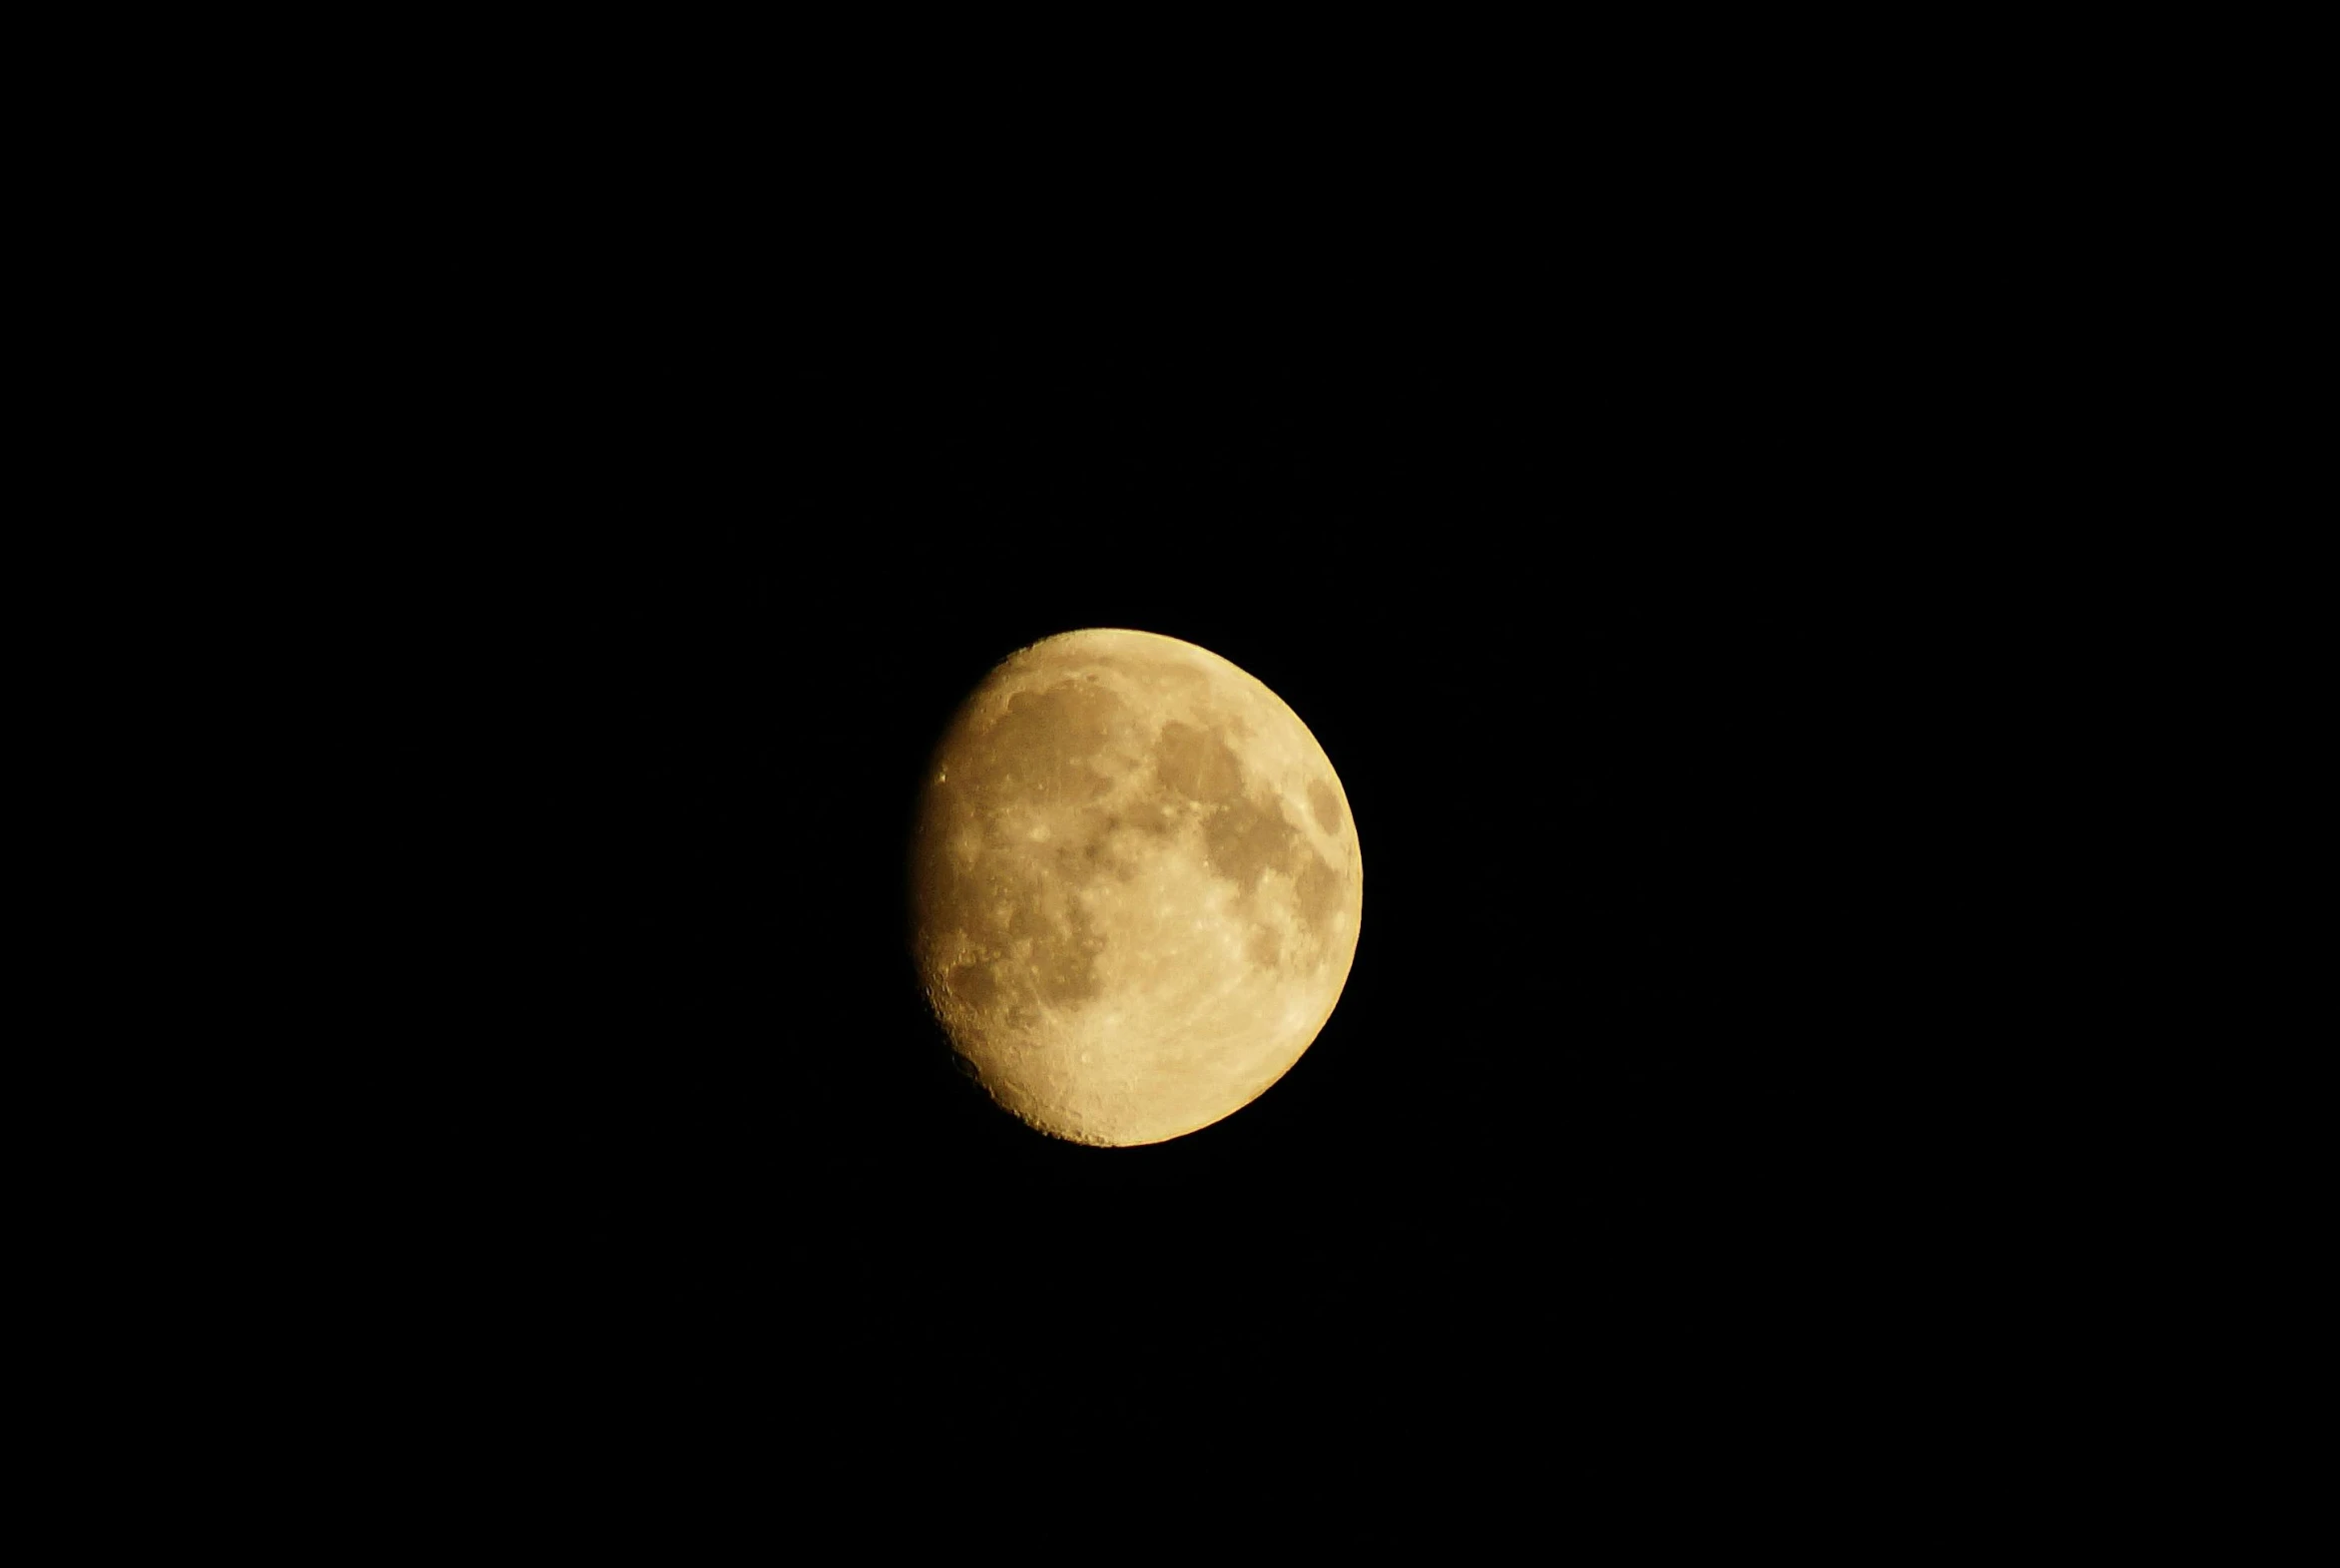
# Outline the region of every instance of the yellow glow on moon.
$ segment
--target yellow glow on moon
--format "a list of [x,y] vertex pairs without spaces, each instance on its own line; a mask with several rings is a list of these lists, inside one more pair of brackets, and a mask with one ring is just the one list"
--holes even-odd
[[912,948],[929,1003],[960,1056],[995,1101],[1041,1132],[1080,1143],[1129,1147],[1176,1138],[1220,1120],[1253,1101],[1293,1067],[1332,1014],[1353,962],[1362,911],[1362,858],[1346,795],[1329,760],[1300,719],[1265,685],[1219,656],[1175,639],[1129,630],[1083,630],[1049,638],[1003,660],[959,707],[925,776],[912,850]]

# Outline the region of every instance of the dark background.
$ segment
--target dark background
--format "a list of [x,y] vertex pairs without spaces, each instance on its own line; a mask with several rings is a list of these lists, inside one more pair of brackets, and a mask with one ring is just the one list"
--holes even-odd
[[[1882,561],[1874,510],[1931,516],[1948,503],[1915,436],[1905,366],[1934,351],[1877,266],[1854,288],[1754,246],[1719,263],[1714,219],[1662,220],[1622,193],[1539,244],[1497,218],[1423,241],[1368,222],[1329,245],[1235,224],[1181,250],[1132,214],[1042,232],[1002,203],[875,235],[672,193],[553,201],[523,188],[402,234],[368,335],[384,547],[425,582],[386,657],[395,1019],[418,1112],[410,1190],[425,1257],[413,1310],[481,1407],[710,1429],[987,1433],[1002,1416],[1072,1411],[1126,1427],[1215,1421],[1231,1443],[1403,1419],[1418,1433],[1538,1419],[1589,1450],[1791,1422],[1816,1401],[1888,1396],[1856,1367],[1917,1293],[1905,1248],[1941,1178],[1909,1153],[1939,1135],[1952,999],[1896,979],[1914,939],[1893,894],[1949,853],[1904,807],[1918,760],[1888,736],[1934,701],[1873,634],[1919,596],[1906,558]],[[1234,1118],[1164,1146],[1109,1152],[1049,1143],[994,1109],[954,1074],[903,953],[901,855],[916,780],[950,709],[999,657],[1055,631],[1128,626],[1197,642],[1261,678],[1304,718],[1342,774],[1364,846],[1366,909],[1353,975],[1330,1025],[1287,1078]]]

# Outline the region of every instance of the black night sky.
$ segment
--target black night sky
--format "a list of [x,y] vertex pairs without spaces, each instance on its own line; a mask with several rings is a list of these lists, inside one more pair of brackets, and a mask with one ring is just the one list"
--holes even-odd
[[[1878,1322],[1874,1248],[1908,1222],[1875,1175],[1923,1124],[1906,1063],[1941,1046],[1923,1006],[1879,995],[1892,943],[1864,889],[1915,852],[1874,803],[1893,764],[1868,745],[1877,689],[1778,585],[1814,586],[1782,520],[1859,513],[1894,437],[1851,339],[1788,338],[1789,281],[1734,269],[1727,299],[1701,280],[1693,238],[1630,228],[1533,253],[1522,235],[1399,252],[1149,245],[1141,226],[1013,252],[1008,217],[921,244],[791,240],[780,217],[623,228],[584,202],[419,229],[401,254],[379,346],[384,513],[412,519],[425,595],[392,652],[399,1013],[425,1105],[413,1180],[430,1237],[419,1307],[484,1407],[720,1427],[982,1434],[1015,1414],[1213,1422],[1266,1442],[1292,1422],[1560,1420],[1560,1443],[1655,1441],[1680,1409],[1778,1412],[1805,1354]],[[1262,679],[1304,718],[1342,774],[1367,868],[1362,941],[1338,1012],[1296,1069],[1248,1110],[1170,1145],[1108,1152],[1048,1143],[995,1110],[955,1075],[902,951],[902,846],[916,782],[943,719],[992,662],[1049,633],[1128,626],[1200,643]]]

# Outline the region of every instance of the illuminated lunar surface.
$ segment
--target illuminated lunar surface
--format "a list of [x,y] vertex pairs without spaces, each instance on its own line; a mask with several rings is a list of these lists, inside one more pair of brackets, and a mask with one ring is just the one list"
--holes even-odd
[[1048,1135],[1092,1145],[1147,1145],[1196,1131],[1246,1106],[1290,1070],[1331,1016],[1354,961],[1362,908],[1362,860],[1348,801],[1330,761],[1300,719],[1269,688],[1216,654],[1170,638],[1127,630],[1084,630],[1047,639],[1004,660],[961,705],[936,752],[923,784],[911,858],[912,949],[929,1002],[960,1057],[997,1104]]

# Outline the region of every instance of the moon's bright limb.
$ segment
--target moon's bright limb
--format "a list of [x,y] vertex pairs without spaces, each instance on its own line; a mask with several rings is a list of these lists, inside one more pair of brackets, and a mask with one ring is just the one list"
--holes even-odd
[[1083,630],[1049,638],[1003,660],[960,706],[924,778],[911,858],[912,951],[935,1016],[993,1100],[1045,1134],[1093,1145],[1143,1145],[1178,1137],[1220,1120],[1258,1097],[1296,1063],[1332,1014],[1353,962],[1362,911],[1362,858],[1346,795],[1329,760],[1300,719],[1265,685],[1219,656],[1172,638],[1128,630]]

